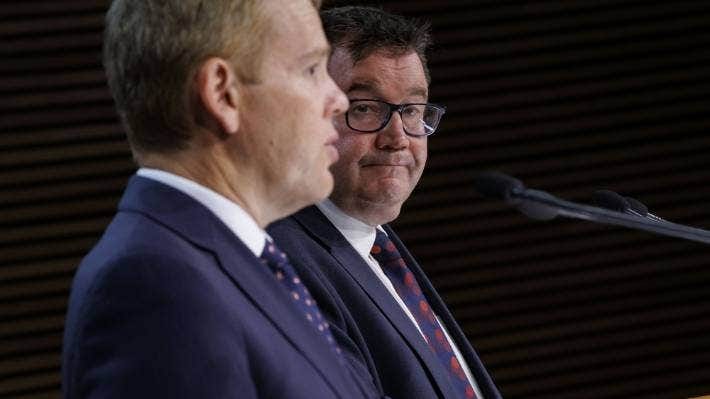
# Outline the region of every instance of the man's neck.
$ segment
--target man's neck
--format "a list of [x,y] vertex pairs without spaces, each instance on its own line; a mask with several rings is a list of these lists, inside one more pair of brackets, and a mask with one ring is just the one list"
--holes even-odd
[[253,183],[254,180],[242,175],[239,170],[230,163],[222,159],[212,157],[210,162],[203,162],[201,157],[197,154],[189,154],[184,153],[167,156],[160,154],[153,154],[142,157],[142,167],[162,170],[193,181],[221,195],[244,209],[258,224],[262,228],[278,218],[283,216],[272,210],[271,203],[260,196],[258,190],[259,185]]

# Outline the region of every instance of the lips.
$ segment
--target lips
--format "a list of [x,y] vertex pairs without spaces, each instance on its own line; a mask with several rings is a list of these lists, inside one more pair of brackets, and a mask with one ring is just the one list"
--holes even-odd
[[362,167],[374,167],[378,166],[383,167],[409,167],[414,164],[410,157],[401,156],[391,157],[393,156],[385,157],[378,156],[374,157],[363,158],[360,163]]
[[336,162],[339,158],[339,154],[335,145],[339,137],[337,131],[334,131],[327,139],[325,143],[326,150],[331,160],[331,164]]
[[361,166],[366,167],[407,167],[410,166],[406,164],[402,164],[382,163],[372,163],[370,164],[365,164]]

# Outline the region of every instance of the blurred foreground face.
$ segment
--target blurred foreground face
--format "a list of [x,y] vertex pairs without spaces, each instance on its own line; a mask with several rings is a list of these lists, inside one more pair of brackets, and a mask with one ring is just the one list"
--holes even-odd
[[333,125],[333,118],[347,110],[347,99],[326,71],[329,49],[317,12],[310,0],[270,0],[263,3],[264,11],[271,20],[264,41],[263,56],[258,82],[242,85],[242,107],[240,124],[246,133],[243,137],[245,153],[240,155],[251,159],[252,165],[261,170],[259,178],[262,184],[270,190],[271,198],[279,198],[277,202],[288,201],[291,212],[327,197],[333,186],[333,178],[328,167],[338,158],[334,145],[338,137]]
[[[396,218],[404,201],[408,198],[421,176],[427,157],[427,137],[411,137],[404,132],[401,115],[396,111],[383,129],[373,133],[358,132],[348,127],[344,115],[338,116],[336,125],[341,137],[336,144],[340,157],[331,169],[335,177],[335,186],[330,199],[347,213],[371,225],[383,224]],[[354,65],[350,56],[345,50],[337,49],[330,60],[329,69],[339,87],[343,89],[350,100],[361,99],[373,99],[395,104],[410,103],[426,103],[428,98],[428,86],[421,59],[413,52],[397,55],[379,50]],[[359,109],[349,112],[364,112]]]

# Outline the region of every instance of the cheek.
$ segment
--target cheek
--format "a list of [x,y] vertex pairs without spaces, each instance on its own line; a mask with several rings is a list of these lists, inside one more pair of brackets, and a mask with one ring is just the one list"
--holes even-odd
[[339,156],[338,160],[330,167],[334,177],[336,186],[342,187],[354,185],[359,178],[359,162],[362,157],[361,149],[357,144],[357,140],[347,134],[343,135],[341,132],[340,139],[334,144]]
[[427,142],[425,138],[420,141],[413,141],[410,145],[411,150],[415,161],[416,169],[418,169],[420,174],[424,167],[426,163],[427,159]]
[[356,134],[339,131],[339,138],[336,142],[335,145],[339,155],[339,159],[337,163],[341,169],[353,168],[357,168],[360,161],[367,152],[368,144],[365,136]]

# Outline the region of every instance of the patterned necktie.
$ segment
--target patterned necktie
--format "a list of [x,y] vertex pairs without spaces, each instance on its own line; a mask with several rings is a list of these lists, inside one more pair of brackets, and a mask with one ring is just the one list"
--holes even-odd
[[[313,326],[327,341],[333,350],[339,355],[343,352],[335,341],[330,330],[329,325],[322,315],[315,301],[311,296],[308,290],[297,275],[286,254],[279,249],[273,242],[267,240],[265,247],[261,255],[261,259],[262,263],[267,264],[274,274],[276,278],[283,286],[297,307],[304,315],[304,316]],[[342,363],[342,357],[338,356],[339,359]]]
[[475,393],[467,378],[446,337],[441,326],[435,316],[421,290],[414,275],[407,266],[393,242],[388,238],[386,234],[378,229],[376,233],[376,239],[371,251],[372,256],[376,259],[385,273],[392,283],[396,291],[414,317],[430,348],[437,356],[443,366],[448,372],[449,379],[457,391],[461,393],[463,398],[471,399],[476,397]]

